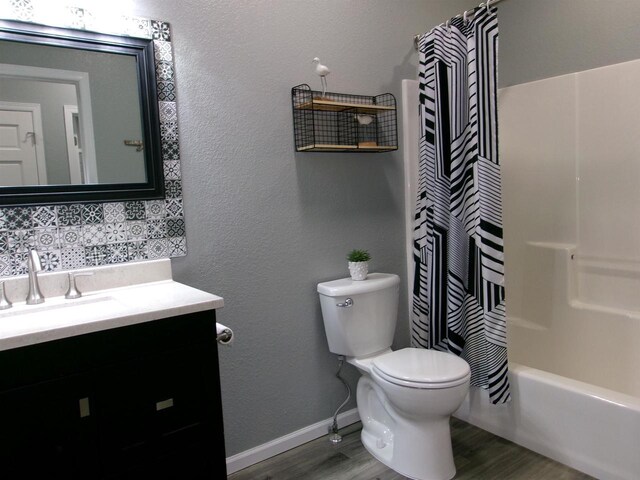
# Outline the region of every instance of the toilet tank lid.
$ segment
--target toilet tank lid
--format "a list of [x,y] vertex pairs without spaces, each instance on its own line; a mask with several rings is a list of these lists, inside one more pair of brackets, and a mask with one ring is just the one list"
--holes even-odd
[[319,283],[316,290],[321,294],[327,296],[334,297],[352,295],[371,292],[388,288],[399,284],[400,280],[398,275],[385,273],[370,273],[365,280],[354,281],[349,277],[327,282]]

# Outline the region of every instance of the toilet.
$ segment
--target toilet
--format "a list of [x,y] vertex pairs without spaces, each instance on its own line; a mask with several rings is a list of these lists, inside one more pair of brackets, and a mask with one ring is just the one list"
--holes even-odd
[[391,349],[397,318],[400,279],[396,274],[370,273],[365,280],[357,281],[346,278],[321,283],[317,286],[329,349],[333,353],[343,356],[362,373],[357,385],[357,406],[362,425],[361,439],[364,446],[378,460],[400,474],[415,480],[450,480],[456,473],[453,457],[449,424],[451,414],[461,405],[469,389],[470,369],[467,362],[454,354],[418,348]]

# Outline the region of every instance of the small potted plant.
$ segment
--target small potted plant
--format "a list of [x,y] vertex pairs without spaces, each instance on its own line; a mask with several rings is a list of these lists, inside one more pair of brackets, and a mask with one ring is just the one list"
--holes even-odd
[[353,280],[364,280],[367,278],[368,270],[368,262],[371,258],[371,257],[367,250],[354,249],[348,253],[347,257],[350,274]]

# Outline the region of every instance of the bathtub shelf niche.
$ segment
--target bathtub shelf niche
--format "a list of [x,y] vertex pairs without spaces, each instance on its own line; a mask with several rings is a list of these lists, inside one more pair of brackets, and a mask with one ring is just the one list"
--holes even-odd
[[357,95],[337,93],[314,91],[305,83],[292,88],[292,100],[295,148],[297,152],[386,152],[398,149],[397,132],[397,114],[395,97],[389,93],[373,96]]

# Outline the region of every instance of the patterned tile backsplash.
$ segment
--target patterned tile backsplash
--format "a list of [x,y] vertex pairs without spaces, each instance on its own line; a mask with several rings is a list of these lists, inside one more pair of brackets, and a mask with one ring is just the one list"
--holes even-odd
[[[184,256],[187,252],[183,204],[174,73],[170,26],[165,22],[132,17],[124,17],[107,25],[97,21],[86,9],[67,7],[65,16],[56,16],[56,26],[77,28],[106,33],[153,39],[160,119],[162,161],[165,180],[165,200],[160,200],[14,207],[0,207],[0,277],[27,274],[27,252],[34,247],[38,250],[44,271],[55,271],[149,259]],[[38,3],[30,0],[0,0],[0,9],[5,19],[49,24],[44,13],[38,11]]]

